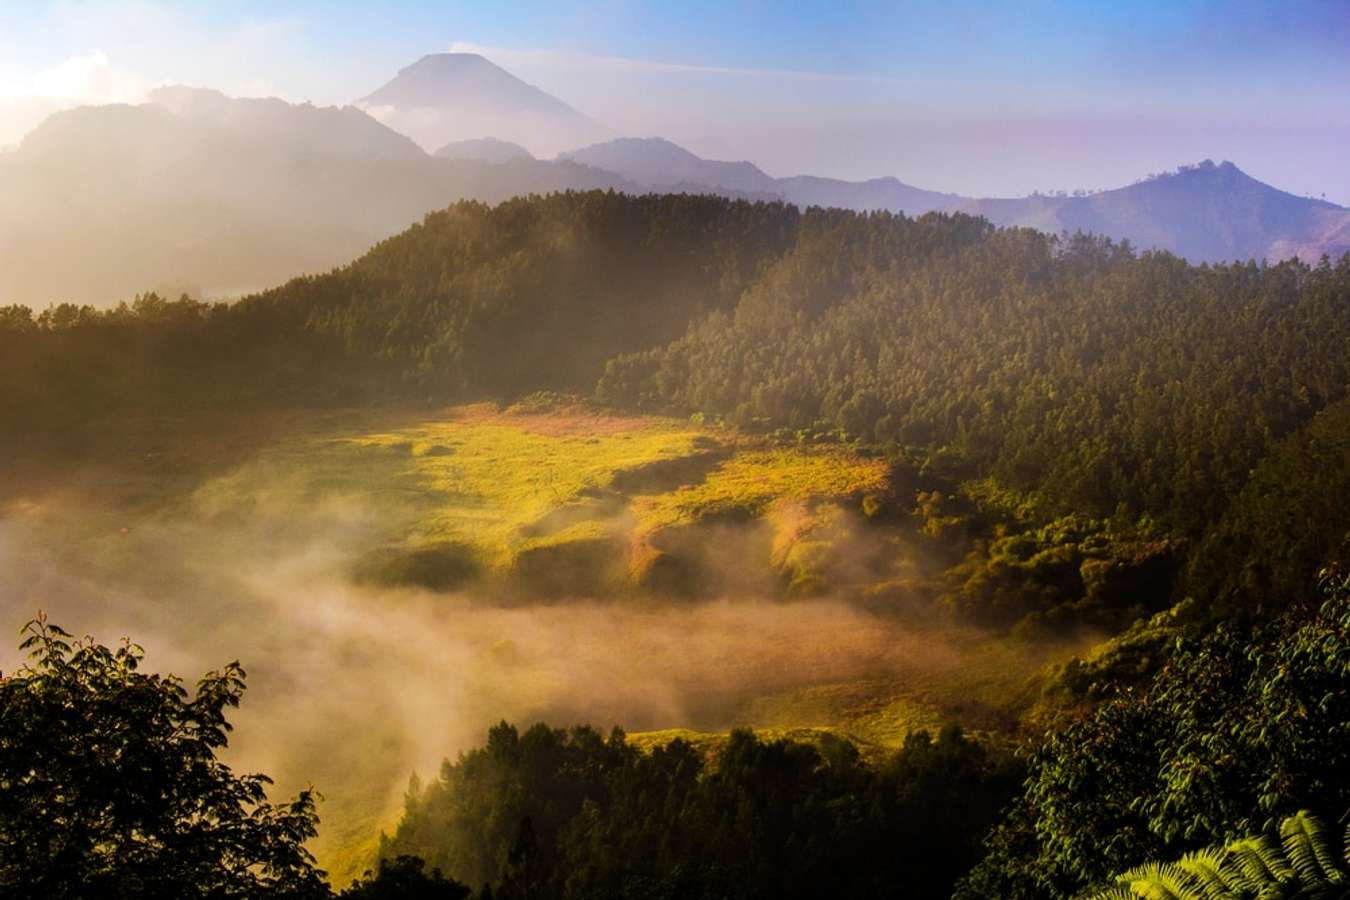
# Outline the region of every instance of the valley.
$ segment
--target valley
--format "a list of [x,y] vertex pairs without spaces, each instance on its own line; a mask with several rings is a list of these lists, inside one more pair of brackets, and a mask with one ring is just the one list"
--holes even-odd
[[542,396],[508,406],[484,403],[436,409],[345,410],[151,419],[99,439],[75,459],[22,454],[0,483],[0,592],[11,620],[39,608],[108,642],[130,633],[165,670],[196,671],[218,663],[222,646],[246,662],[253,689],[229,757],[237,766],[274,773],[283,792],[313,784],[323,795],[324,829],[313,849],[339,884],[368,866],[379,830],[396,826],[402,789],[412,772],[433,773],[443,756],[469,749],[499,718],[623,724],[638,747],[661,746],[678,736],[711,753],[732,726],[808,742],[832,733],[876,761],[896,750],[912,730],[959,722],[976,731],[1013,735],[1048,666],[1082,651],[1090,635],[1044,642],[1013,639],[934,615],[932,605],[954,551],[922,533],[886,462],[835,440],[786,444],[686,420],[614,415],[564,397]]

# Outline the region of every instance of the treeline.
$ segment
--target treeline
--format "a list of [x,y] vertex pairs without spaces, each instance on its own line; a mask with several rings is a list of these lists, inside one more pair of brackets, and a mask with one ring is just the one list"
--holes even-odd
[[900,752],[879,768],[864,764],[852,743],[826,734],[819,747],[782,740],[764,741],[747,731],[734,731],[721,749],[707,754],[678,739],[644,754],[617,730],[607,738],[589,728],[553,729],[541,724],[522,732],[504,722],[490,731],[485,745],[444,766],[435,782],[411,785],[402,822],[380,850],[384,858],[413,855],[499,897],[602,898],[682,897],[686,898],[943,897],[978,857],[979,840],[1021,781],[1021,765],[1005,751],[995,752],[950,727],[935,738],[925,732],[911,734]]
[[130,411],[172,411],[190,404],[360,403],[386,399],[444,402],[468,396],[507,395],[539,389],[589,390],[609,357],[673,339],[704,312],[730,307],[766,264],[790,247],[801,217],[796,207],[681,195],[638,197],[591,191],[517,199],[493,207],[466,201],[435,214],[341,270],[302,279],[230,305],[145,296],[109,312],[63,304],[36,315],[25,307],[0,308],[0,373],[13,388],[0,399],[5,434],[35,438],[48,431],[78,427],[91,417]]

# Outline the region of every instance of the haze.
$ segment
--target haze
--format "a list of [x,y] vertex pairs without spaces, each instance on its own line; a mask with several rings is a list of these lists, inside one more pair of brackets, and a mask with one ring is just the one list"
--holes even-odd
[[1340,3],[1189,2],[1104,6],[1093,3],[794,4],[791,11],[768,4],[605,3],[566,12],[549,4],[403,3],[395,8],[247,2],[186,8],[166,3],[10,3],[0,6],[0,146],[15,143],[53,109],[77,103],[139,101],[156,84],[206,85],[233,94],[342,105],[364,96],[413,59],[447,49],[474,50],[622,135],[667,137],[709,158],[751,159],[775,177],[805,173],[850,178],[892,175],[926,188],[978,196],[1016,196],[1036,190],[1109,188],[1204,158],[1235,159],[1252,176],[1295,193],[1350,203],[1344,148],[1349,145],[1350,7]]

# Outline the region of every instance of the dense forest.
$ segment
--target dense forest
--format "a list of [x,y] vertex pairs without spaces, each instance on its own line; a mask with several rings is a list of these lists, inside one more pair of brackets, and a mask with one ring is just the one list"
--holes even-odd
[[[348,894],[355,897],[1074,897],[1108,889],[1120,873],[1251,835],[1275,836],[1290,816],[1338,822],[1350,806],[1350,582],[1340,572],[1350,545],[1350,262],[1197,265],[1090,236],[992,228],[984,219],[933,213],[916,219],[681,195],[630,197],[593,191],[516,199],[494,207],[462,202],[385,242],[351,265],[226,305],[150,295],[114,309],[0,307],[0,447],[79,457],[90,423],[171,414],[186,409],[509,401],[535,391],[571,392],[618,411],[691,416],[787,443],[846,442],[892,464],[892,498],[918,530],[953,551],[946,587],[933,613],[1027,635],[1087,626],[1119,634],[1094,657],[1059,669],[1038,708],[1041,718],[1005,742],[952,730],[916,734],[883,763],[865,762],[847,741],[816,746],[735,733],[714,753],[675,741],[647,754],[617,732],[500,724],[483,745],[410,787],[399,828],[382,843],[383,864]],[[111,816],[148,810],[133,777],[121,795],[80,769],[79,733],[102,715],[193,721],[199,744],[184,749],[173,729],[156,747],[204,764],[224,743],[223,708],[237,704],[242,683],[232,669],[205,681],[191,701],[175,683],[145,683],[141,705],[116,686],[137,679],[135,654],[73,646],[58,632],[37,626],[37,666],[0,680],[0,816],[19,811],[8,828],[72,780],[108,802]],[[82,847],[0,841],[0,880],[51,869],[51,896],[81,896],[61,879],[206,879],[198,896],[320,896],[325,890],[299,845],[315,828],[314,807],[264,805],[260,785],[202,769],[203,789],[229,813],[156,811],[196,821],[254,823],[238,832],[237,867],[212,871],[201,859],[215,843],[149,854],[105,819]],[[57,740],[46,729],[11,729],[12,712],[62,722],[73,743],[21,760]]]

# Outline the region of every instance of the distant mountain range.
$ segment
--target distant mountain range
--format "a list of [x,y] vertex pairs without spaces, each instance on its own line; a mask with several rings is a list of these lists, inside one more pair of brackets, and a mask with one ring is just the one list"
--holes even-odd
[[322,272],[352,260],[378,241],[410,226],[429,212],[466,197],[494,203],[518,194],[597,188],[638,190],[619,176],[568,162],[535,160],[527,156],[498,164],[475,158],[436,158],[356,108],[320,108],[271,100],[235,100],[213,91],[178,88],[155,93],[146,105],[85,107],[57,113],[28,135],[16,150],[0,155],[0,303],[20,302],[39,306],[63,300],[107,305],[148,290],[210,296],[252,292],[305,273]]
[[521,80],[476,53],[440,53],[426,56],[400,71],[395,78],[355,104],[397,131],[408,135],[430,152],[453,142],[490,136],[522,145],[536,156],[547,156],[613,136],[606,128],[562,101]]
[[[1197,262],[1300,257],[1309,262],[1350,252],[1350,209],[1285,193],[1249,177],[1232,164],[1207,162],[1119,189],[1087,195],[981,199],[929,191],[887,177],[856,182],[812,176],[774,178],[749,161],[706,160],[667,140],[623,138],[592,142],[605,129],[574,110],[472,53],[426,56],[354,107],[318,107],[272,99],[234,99],[212,90],[178,87],[155,90],[146,104],[78,108],[56,113],[0,158],[0,303],[44,304],[62,300],[107,304],[146,290],[213,295],[244,293],[344,263],[430,212],[462,198],[495,203],[514,195],[596,187],[631,192],[699,192],[748,199],[901,213],[962,212],[984,216],[999,225],[1027,226],[1053,232],[1084,230],[1172,252]],[[590,135],[552,159],[535,158],[568,135]]]
[[968,198],[925,190],[905,184],[894,178],[881,178],[858,182],[810,176],[773,178],[749,161],[729,162],[703,159],[667,140],[623,138],[562,154],[561,158],[613,172],[640,185],[658,190],[676,187],[687,190],[693,188],[781,199],[803,206],[829,206],[863,211],[877,209],[914,214],[955,209],[968,202]]

